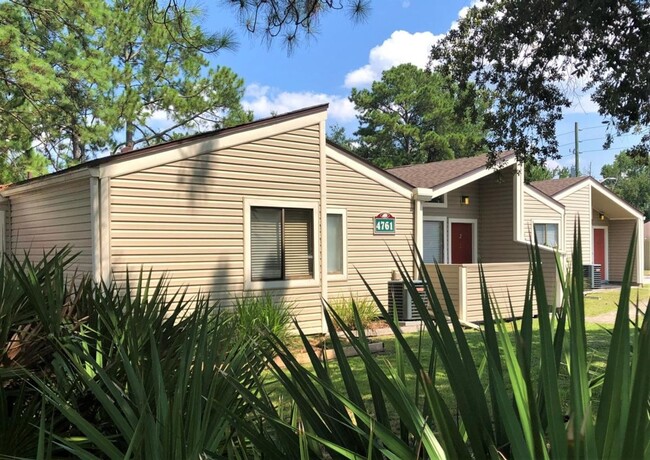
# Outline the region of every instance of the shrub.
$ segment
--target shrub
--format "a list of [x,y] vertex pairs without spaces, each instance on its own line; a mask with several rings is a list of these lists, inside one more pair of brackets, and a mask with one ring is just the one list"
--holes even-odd
[[[259,352],[280,357],[283,367],[269,360],[275,375],[294,404],[288,417],[278,410],[267,393],[239,388],[242,395],[257,408],[259,418],[270,424],[252,426],[248,432],[252,442],[270,457],[419,458],[647,458],[650,451],[650,367],[645,364],[650,352],[650,321],[646,315],[641,324],[628,322],[630,287],[636,237],[632,237],[605,373],[590,380],[585,323],[580,232],[577,228],[570,276],[559,273],[563,292],[563,309],[548,309],[539,248],[531,249],[532,273],[521,320],[509,326],[500,318],[481,269],[484,323],[482,332],[483,360],[476,361],[440,273],[441,292],[434,291],[428,275],[424,270],[429,310],[418,294],[405,264],[395,260],[425,325],[426,342],[432,349],[427,362],[421,362],[419,349],[413,349],[376,295],[372,295],[395,335],[396,366],[383,369],[369,350],[367,338],[361,330],[357,336],[333,308],[326,309],[325,317],[336,356],[336,365],[321,362],[304,334],[300,337],[311,358],[310,366],[301,366],[287,347],[273,336]],[[436,385],[436,368],[442,364],[456,402],[453,409],[442,397]],[[371,407],[367,407],[353,368],[364,370],[369,384]],[[361,358],[347,359],[334,323],[338,322],[345,336]],[[568,373],[568,393],[559,392],[559,379],[562,368]],[[415,385],[407,386],[405,371],[408,366],[417,379]],[[343,384],[336,383],[329,370],[336,367]],[[601,384],[600,401],[593,399],[592,388]]]
[[[355,310],[356,310],[360,324],[363,329],[368,329],[379,316],[379,310],[372,299],[368,298],[357,298],[351,296],[349,297],[342,297],[334,299],[329,305],[334,312],[336,312],[337,317],[344,325],[353,330],[357,329],[355,318]],[[340,326],[337,321],[337,328],[341,330]]]
[[287,301],[283,298],[275,297],[270,293],[266,292],[261,295],[255,295],[247,293],[239,297],[235,297],[235,303],[234,316],[235,328],[239,337],[249,339],[257,339],[270,333],[282,341],[287,341],[291,334],[293,303]]
[[0,264],[0,458],[140,458],[144,459],[207,458],[232,455],[233,446],[241,445],[231,424],[232,417],[244,416],[245,408],[238,393],[230,382],[231,377],[247,389],[258,376],[263,366],[248,349],[238,346],[230,323],[222,316],[212,314],[216,306],[206,297],[187,299],[183,290],[169,291],[164,280],[156,282],[142,272],[119,287],[115,284],[98,285],[89,279],[66,280],[64,273],[72,257],[65,251],[48,254],[34,265],[28,259],[4,258]]

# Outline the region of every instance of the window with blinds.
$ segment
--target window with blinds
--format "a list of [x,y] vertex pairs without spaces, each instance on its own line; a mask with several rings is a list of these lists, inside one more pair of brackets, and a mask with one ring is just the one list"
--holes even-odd
[[424,221],[423,258],[425,263],[444,263],[444,253],[443,221]]
[[534,223],[534,229],[538,244],[550,247],[558,247],[558,224],[542,223]]
[[251,277],[253,281],[278,280],[308,278],[313,278],[314,274],[313,233],[313,210],[307,209],[262,207],[251,207]]

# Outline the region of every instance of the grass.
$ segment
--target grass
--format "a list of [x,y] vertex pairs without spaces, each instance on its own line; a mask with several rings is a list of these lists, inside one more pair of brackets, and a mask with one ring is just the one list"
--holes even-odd
[[[607,313],[613,312],[617,309],[617,305],[620,294],[620,288],[612,289],[604,289],[591,291],[585,294],[585,317],[592,317]],[[642,287],[634,287],[631,289],[630,298],[632,302],[636,303],[637,299],[642,303],[647,303],[650,298],[650,286],[644,286]]]
[[[606,355],[609,348],[611,335],[609,331],[596,324],[589,324],[586,331],[588,335],[587,353],[591,368],[591,378],[603,372],[606,364]],[[368,409],[372,410],[371,397],[371,391],[366,372],[366,368],[361,358],[352,356],[349,360],[350,367],[358,384],[363,399]],[[385,345],[384,352],[376,355],[377,361],[383,370],[395,369],[397,365],[397,360],[394,337],[386,336],[381,338]],[[422,337],[422,342],[418,333],[404,334],[410,347],[416,350],[420,349],[422,363],[428,361],[431,354],[431,341],[426,335]],[[444,369],[440,366],[436,374],[436,387],[440,392],[443,398],[451,408],[455,411],[455,400]],[[478,364],[482,361],[484,354],[482,332],[477,330],[466,330],[466,336],[473,355]],[[278,399],[287,402],[288,396],[282,387],[268,374],[267,387],[270,393],[275,395]],[[344,391],[344,384],[340,370],[334,365],[330,367],[332,381],[339,390]],[[560,373],[560,394],[565,395],[569,393],[569,377],[566,369],[562,369]],[[405,378],[408,390],[413,391],[415,386],[416,377],[411,367],[406,367]],[[535,329],[534,344],[532,362],[539,363],[539,337]],[[594,394],[597,400],[600,389],[595,387]],[[487,386],[487,374],[481,377]],[[538,378],[537,374],[532,377]]]

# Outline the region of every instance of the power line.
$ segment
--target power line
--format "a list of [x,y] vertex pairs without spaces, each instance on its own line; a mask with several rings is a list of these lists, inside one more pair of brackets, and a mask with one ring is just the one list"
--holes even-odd
[[589,127],[584,128],[580,128],[579,131],[584,131],[593,129],[606,127],[606,126],[602,124],[600,125],[596,125]]
[[[580,128],[579,131],[583,131],[588,130],[599,128],[603,128],[606,126],[602,124],[600,125],[596,125],[584,128]],[[559,134],[556,134],[556,137],[558,137],[570,134],[574,134],[576,132],[573,130]]]

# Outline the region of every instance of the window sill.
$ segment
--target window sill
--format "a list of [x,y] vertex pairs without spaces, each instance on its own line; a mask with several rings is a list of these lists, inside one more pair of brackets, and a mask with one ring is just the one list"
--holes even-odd
[[347,281],[348,277],[347,274],[332,274],[327,276],[327,280],[330,281]]
[[244,290],[257,290],[282,289],[308,287],[319,287],[321,283],[316,279],[292,279],[290,280],[258,281],[253,281],[247,280],[244,284]]

